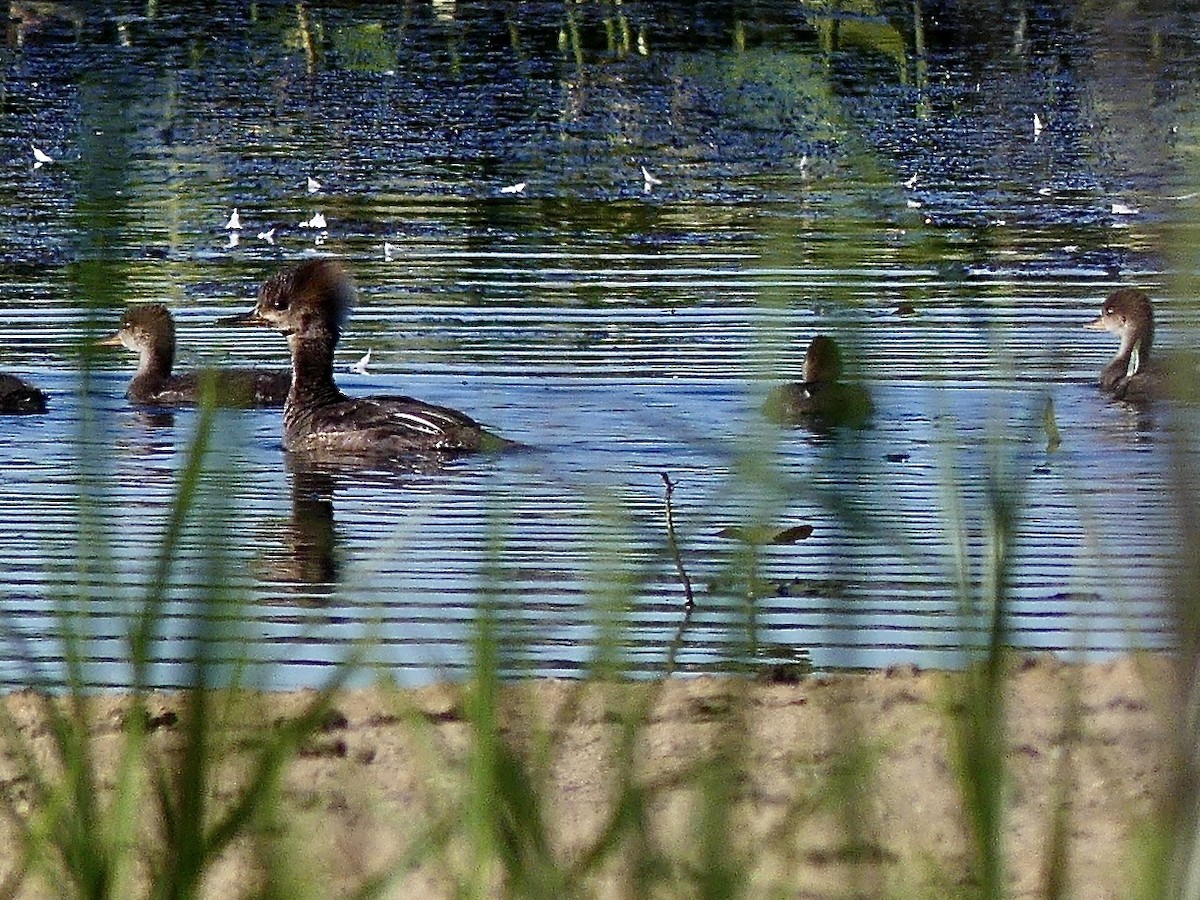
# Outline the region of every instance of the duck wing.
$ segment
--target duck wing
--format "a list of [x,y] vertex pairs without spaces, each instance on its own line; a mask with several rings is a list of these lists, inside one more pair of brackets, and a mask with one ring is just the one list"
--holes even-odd
[[349,452],[388,455],[421,452],[470,452],[503,447],[507,442],[485,430],[472,418],[456,410],[428,403],[406,396],[377,396],[368,398],[348,399],[322,407],[308,415],[300,413],[284,426],[295,436],[288,443],[297,448],[343,449]]

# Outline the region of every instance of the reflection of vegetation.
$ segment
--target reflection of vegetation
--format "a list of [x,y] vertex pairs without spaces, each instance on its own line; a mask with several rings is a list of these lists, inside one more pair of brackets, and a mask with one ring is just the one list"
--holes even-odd
[[877,4],[871,0],[821,0],[805,5],[808,15],[821,37],[821,46],[827,53],[837,49],[855,48],[890,58],[896,66],[901,80],[907,80],[908,55],[909,51],[905,38],[896,27],[884,19]]
[[382,23],[374,22],[340,27],[331,34],[331,48],[338,54],[339,66],[353,71],[374,72],[383,72],[396,69],[395,41],[386,31]]
[[811,55],[761,48],[743,53],[725,53],[714,56],[696,56],[681,64],[679,75],[707,88],[717,86],[720,90],[712,115],[718,116],[730,127],[775,131],[817,142],[839,143],[844,136],[844,126],[839,104],[832,90],[823,64]]

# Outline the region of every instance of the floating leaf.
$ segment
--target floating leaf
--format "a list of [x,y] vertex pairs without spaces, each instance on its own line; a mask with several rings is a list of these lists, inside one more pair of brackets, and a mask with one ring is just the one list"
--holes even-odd
[[716,536],[739,541],[743,543],[754,545],[780,545],[791,544],[809,537],[813,532],[813,527],[811,523],[782,529],[776,529],[770,526],[745,527],[741,526],[729,526],[717,531]]
[[784,529],[776,533],[770,543],[777,544],[791,544],[810,537],[814,529],[811,524],[805,524]]

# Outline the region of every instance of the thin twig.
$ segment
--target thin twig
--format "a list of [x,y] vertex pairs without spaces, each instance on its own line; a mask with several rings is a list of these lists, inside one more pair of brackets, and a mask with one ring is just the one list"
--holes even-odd
[[662,472],[661,476],[665,485],[665,507],[668,543],[673,556],[677,572],[683,587],[686,599],[686,608],[691,609],[694,604],[694,595],[690,579],[686,572],[676,538],[672,502],[672,496],[675,486],[667,472]]
[[686,604],[683,616],[668,648],[665,669],[665,675],[670,676],[675,673],[678,655],[683,646],[694,610],[694,605]]

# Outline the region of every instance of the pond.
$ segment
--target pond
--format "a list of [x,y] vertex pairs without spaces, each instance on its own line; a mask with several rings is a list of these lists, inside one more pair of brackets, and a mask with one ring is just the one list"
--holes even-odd
[[[128,632],[165,571],[153,683],[185,685],[201,637],[232,676],[274,689],[315,684],[352,652],[409,683],[464,674],[485,629],[500,640],[506,672],[572,676],[611,667],[632,673],[959,665],[987,639],[997,496],[1015,515],[1007,573],[1006,640],[1020,649],[1096,655],[1171,644],[1167,596],[1178,549],[1178,469],[1195,464],[1188,411],[1165,404],[1143,410],[1103,398],[1094,379],[1115,350],[1113,336],[1082,330],[1114,288],[1137,285],[1154,297],[1161,346],[1193,346],[1200,21],[1184,7],[1101,18],[1088,6],[844,2],[817,9],[797,4],[484,3],[298,4],[12,4],[0,88],[1,365],[50,393],[48,414],[0,420],[0,559],[5,560],[0,677],[8,687],[63,679],[77,632],[79,676],[96,687],[128,685]],[[338,349],[339,384],[348,394],[403,393],[460,409],[529,450],[390,471],[311,467],[281,452],[279,410],[219,410],[175,559],[157,568],[201,413],[135,408],[124,397],[133,357],[93,346],[131,303],[164,302],[177,319],[178,365],[287,366],[280,335],[218,326],[218,317],[248,309],[263,278],[314,253],[339,256],[357,281],[360,303]],[[834,335],[876,406],[866,428],[824,431],[765,422],[761,403],[772,385],[795,379],[813,335]],[[812,525],[807,539],[755,547],[721,535],[724,528]],[[678,559],[696,595],[690,612],[668,534],[664,474],[669,478]]]

